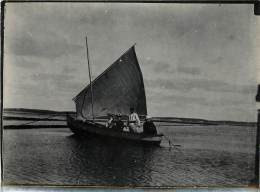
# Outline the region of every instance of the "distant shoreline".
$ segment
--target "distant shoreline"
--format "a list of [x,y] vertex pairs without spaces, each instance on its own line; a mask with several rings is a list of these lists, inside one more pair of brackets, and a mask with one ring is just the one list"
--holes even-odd
[[3,120],[9,120],[24,121],[66,121],[62,119],[48,118],[39,118],[25,117],[21,117],[7,116],[3,116]]
[[17,129],[15,130],[20,129],[37,129],[44,128],[42,129],[49,128],[68,128],[68,126],[66,125],[6,125],[5,124],[4,129]]
[[[75,115],[75,112],[69,111],[57,111],[47,110],[35,109],[15,108],[7,108],[3,109],[3,120],[6,121],[13,121],[11,120],[20,121],[66,121],[66,114]],[[182,124],[199,125],[222,125],[243,126],[256,126],[256,122],[251,122],[229,121],[218,121],[202,119],[192,118],[169,117],[153,117],[153,121],[155,122],[174,123]],[[107,116],[103,116],[101,117],[97,117],[98,120],[104,122],[107,118]],[[15,127],[19,127],[19,125],[7,125],[3,127],[6,128],[11,126]],[[47,126],[50,127],[54,125],[44,125],[45,128]],[[42,116],[48,116],[46,117],[37,117],[37,115]],[[38,125],[31,125],[31,127],[36,126],[38,127]],[[58,126],[62,126],[60,125],[55,125],[55,127]],[[62,117],[58,119],[57,116]]]

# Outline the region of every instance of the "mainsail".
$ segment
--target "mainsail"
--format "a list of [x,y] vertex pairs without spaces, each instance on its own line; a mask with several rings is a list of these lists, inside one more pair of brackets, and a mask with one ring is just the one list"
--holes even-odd
[[[104,116],[110,113],[115,114],[120,113],[124,115],[129,114],[129,108],[134,107],[136,111],[139,115],[147,115],[146,99],[143,80],[142,73],[136,55],[134,46],[133,46],[120,57],[109,67],[100,75],[92,82],[93,106],[93,112],[95,117],[100,116]],[[81,117],[89,119],[92,117],[91,102],[91,88],[89,84],[88,86],[81,91],[74,99],[76,106],[77,117]]]

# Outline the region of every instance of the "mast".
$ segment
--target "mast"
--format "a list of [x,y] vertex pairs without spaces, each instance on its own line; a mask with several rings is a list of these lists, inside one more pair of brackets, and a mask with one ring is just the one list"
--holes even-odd
[[90,83],[91,97],[91,104],[92,118],[94,122],[94,118],[93,103],[93,89],[91,75],[91,71],[89,59],[89,53],[88,46],[87,35],[86,37],[86,43],[87,53],[88,67],[89,75]]

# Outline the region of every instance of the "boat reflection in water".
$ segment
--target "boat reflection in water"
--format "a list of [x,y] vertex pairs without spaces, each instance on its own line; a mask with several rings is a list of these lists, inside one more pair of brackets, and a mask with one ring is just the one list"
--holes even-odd
[[77,177],[81,184],[94,185],[98,183],[98,185],[105,185],[122,186],[129,185],[133,186],[148,185],[153,183],[152,174],[151,174],[156,160],[155,156],[159,157],[160,148],[137,144],[130,143],[126,141],[122,141],[107,139],[103,139],[96,137],[80,137],[74,134],[74,135],[68,137],[71,143],[71,151],[75,151],[75,152],[70,160],[69,164],[77,166],[79,170]]

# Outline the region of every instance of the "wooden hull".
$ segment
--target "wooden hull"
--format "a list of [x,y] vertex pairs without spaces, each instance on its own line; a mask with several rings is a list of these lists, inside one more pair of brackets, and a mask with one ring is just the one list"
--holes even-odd
[[76,120],[76,119],[70,116],[67,116],[67,123],[72,132],[79,136],[92,135],[105,138],[108,139],[114,139],[124,141],[129,141],[133,142],[138,143],[153,145],[160,145],[163,135],[164,134],[160,134],[153,136],[151,136],[145,135],[141,133],[134,133],[118,131],[110,129],[101,124],[97,123],[92,123],[94,122],[88,121],[84,122],[80,120]]

